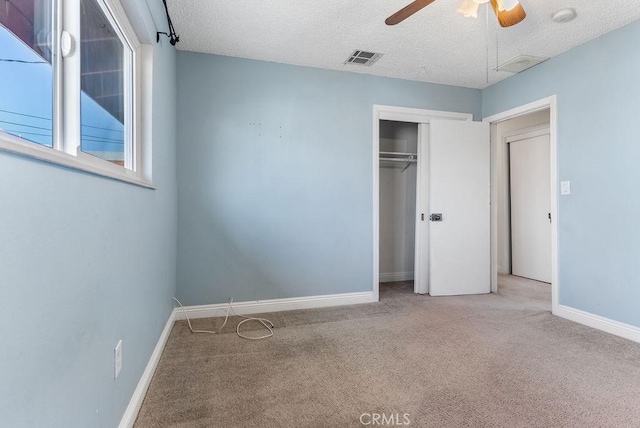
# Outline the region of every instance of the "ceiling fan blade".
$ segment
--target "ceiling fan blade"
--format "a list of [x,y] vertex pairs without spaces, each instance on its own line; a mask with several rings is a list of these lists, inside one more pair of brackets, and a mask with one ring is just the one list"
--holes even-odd
[[500,11],[496,0],[491,0],[491,5],[496,15],[498,20],[501,27],[509,27],[518,24],[526,18],[526,13],[524,9],[519,2],[516,7],[508,11],[506,10]]
[[436,0],[416,0],[414,1],[386,19],[385,22],[388,25],[396,25],[417,12],[435,1]]

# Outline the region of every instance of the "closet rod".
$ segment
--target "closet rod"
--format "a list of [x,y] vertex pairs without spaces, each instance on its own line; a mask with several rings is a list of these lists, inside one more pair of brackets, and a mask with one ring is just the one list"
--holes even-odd
[[381,164],[384,162],[393,162],[404,163],[406,164],[402,171],[403,172],[413,163],[417,163],[417,155],[413,153],[391,152],[380,152],[379,160]]
[[383,156],[381,155],[400,156],[417,156],[417,154],[416,153],[400,152],[382,152],[381,150],[380,155]]
[[401,158],[385,158],[381,157],[380,160],[382,161],[401,162],[407,162],[412,163],[417,162],[417,159]]

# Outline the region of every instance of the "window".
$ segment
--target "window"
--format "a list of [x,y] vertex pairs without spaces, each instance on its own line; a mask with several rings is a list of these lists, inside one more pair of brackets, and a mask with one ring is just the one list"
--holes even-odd
[[48,161],[151,187],[150,178],[145,172],[142,163],[138,100],[140,99],[140,45],[117,0],[0,0],[0,119],[0,149],[21,153]]

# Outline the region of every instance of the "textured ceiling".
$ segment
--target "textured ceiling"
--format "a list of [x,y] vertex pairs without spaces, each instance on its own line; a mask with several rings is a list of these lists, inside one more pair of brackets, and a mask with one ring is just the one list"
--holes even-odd
[[[507,77],[512,73],[494,71],[496,65],[521,54],[543,57],[553,57],[569,49],[640,18],[640,0],[520,0],[529,16],[520,24],[506,29],[500,28],[491,9],[487,23],[487,5],[481,5],[477,19],[466,18],[456,12],[461,0],[438,0],[398,25],[390,27],[384,24],[384,19],[407,4],[412,0],[264,0],[168,0],[169,8],[174,25],[180,37],[179,49],[277,62],[475,88],[483,88]],[[384,53],[383,57],[371,67],[343,64],[355,48]],[[552,13],[567,7],[573,7],[579,16],[573,21],[559,25],[551,21]]]

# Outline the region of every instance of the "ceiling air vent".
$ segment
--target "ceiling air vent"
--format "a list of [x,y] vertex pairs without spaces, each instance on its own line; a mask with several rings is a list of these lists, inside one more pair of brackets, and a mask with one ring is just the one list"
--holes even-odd
[[496,71],[501,71],[513,73],[519,73],[525,70],[541,63],[547,60],[549,58],[543,58],[531,56],[523,55],[519,55],[503,63],[497,67]]
[[383,55],[382,53],[378,53],[370,52],[359,50],[355,50],[351,55],[345,62],[345,64],[355,64],[359,65],[370,66],[380,59]]

